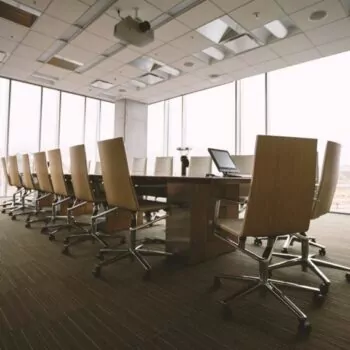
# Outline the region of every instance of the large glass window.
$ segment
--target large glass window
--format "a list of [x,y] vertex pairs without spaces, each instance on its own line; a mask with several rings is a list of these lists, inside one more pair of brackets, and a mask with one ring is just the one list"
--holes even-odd
[[87,98],[86,101],[85,129],[85,141],[84,139],[87,160],[94,164],[96,160],[97,144],[97,130],[100,108],[100,101],[92,98]]
[[[9,93],[10,81],[7,79],[0,78],[0,156],[2,157],[6,156],[7,132],[8,113],[9,99]],[[0,169],[0,196],[4,196],[6,189],[6,178],[5,180],[3,169]]]
[[41,133],[41,137],[40,150],[45,151],[56,148],[58,145],[58,131],[59,109],[60,93],[59,91],[47,88],[43,88],[43,99],[42,112]]
[[115,124],[115,105],[112,103],[101,101],[101,107],[100,128],[100,134],[99,139],[101,140],[110,139],[114,137],[115,133],[114,134]]
[[201,91],[184,96],[183,100],[184,106],[184,115],[186,123],[186,146],[192,148],[190,155],[197,156],[208,156],[207,147],[226,149],[233,154],[235,150],[235,83],[231,83],[202,91]]
[[84,109],[85,101],[84,97],[73,94],[62,92],[61,99],[60,133],[59,144],[60,150],[61,148],[62,160],[65,171],[69,171],[70,167],[69,147],[75,145],[84,143]]
[[12,81],[11,90],[10,116],[9,135],[9,155],[37,152],[39,148],[39,127],[40,119],[41,97],[41,87],[16,81]]
[[265,74],[259,75],[244,79],[240,81],[240,154],[254,154],[256,137],[259,134],[265,134],[265,108]]
[[350,164],[350,140],[349,135],[350,125],[348,101],[348,89],[350,78],[350,52],[345,53],[302,64],[268,74],[269,90],[269,125],[271,134],[319,138],[320,169],[321,170],[325,144],[327,140],[332,140],[342,144],[342,149],[340,165],[340,175],[338,187],[333,202],[334,210],[342,212],[350,212],[350,178],[349,174]]
[[152,175],[154,172],[155,161],[155,157],[165,155],[164,134],[164,101],[147,106],[148,108],[147,131],[147,173]]

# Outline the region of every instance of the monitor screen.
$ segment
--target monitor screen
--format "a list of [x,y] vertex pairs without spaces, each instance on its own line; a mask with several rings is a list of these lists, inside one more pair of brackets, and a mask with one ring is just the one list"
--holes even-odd
[[235,165],[228,151],[224,150],[215,149],[209,148],[208,150],[218,170],[219,171],[224,173],[227,172],[237,172],[238,170]]

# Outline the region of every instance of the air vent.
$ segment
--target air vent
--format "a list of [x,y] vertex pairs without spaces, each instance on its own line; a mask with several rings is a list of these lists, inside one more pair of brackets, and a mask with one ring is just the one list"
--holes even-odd
[[6,2],[0,0],[0,17],[20,25],[30,28],[32,27],[36,20],[42,13],[29,7],[12,0],[6,0]]
[[165,78],[159,76],[152,73],[146,73],[137,79],[147,84],[148,85],[153,85],[158,83],[166,79],[163,79]]
[[75,71],[75,70],[83,65],[82,63],[58,56],[55,56],[51,58],[47,63],[57,67],[71,71]]

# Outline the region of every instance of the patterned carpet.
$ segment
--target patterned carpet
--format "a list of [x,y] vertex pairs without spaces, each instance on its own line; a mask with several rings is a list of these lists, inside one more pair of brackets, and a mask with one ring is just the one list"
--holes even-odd
[[[239,288],[240,284],[224,285],[222,289],[214,293],[209,290],[213,276],[216,272],[256,273],[257,267],[253,261],[239,253],[233,253],[203,264],[190,267],[170,266],[158,258],[149,259],[155,268],[152,280],[147,282],[142,280],[142,270],[140,266],[127,260],[107,267],[103,270],[101,279],[95,279],[91,273],[99,245],[88,243],[72,247],[72,256],[63,256],[61,252],[63,234],[59,235],[56,242],[51,242],[35,228],[29,230],[24,228],[23,218],[13,223],[5,214],[0,219],[0,349],[50,349],[105,349],[179,349],[183,350],[242,349],[349,349],[350,339],[350,286],[345,280],[343,272],[326,270],[333,283],[323,307],[314,306],[311,294],[288,290],[288,295],[308,314],[313,326],[312,333],[307,341],[296,336],[297,320],[271,296],[263,297],[258,294],[253,294],[232,304],[233,316],[232,321],[222,321],[216,299]],[[350,265],[350,217],[339,215],[329,215],[313,223],[311,230],[319,242],[327,245],[327,257],[337,262]],[[302,273],[297,267],[274,272],[276,277],[316,285],[320,282],[310,273]],[[298,252],[298,244],[293,249]]]

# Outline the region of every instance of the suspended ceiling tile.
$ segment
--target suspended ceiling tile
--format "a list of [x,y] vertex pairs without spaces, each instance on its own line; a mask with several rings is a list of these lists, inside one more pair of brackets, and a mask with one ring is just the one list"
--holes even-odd
[[10,53],[15,50],[15,49],[18,45],[18,42],[17,42],[0,37],[0,50],[5,51],[5,52]]
[[45,14],[43,14],[38,18],[34,24],[31,29],[35,31],[50,37],[57,38],[59,38],[63,33],[63,32],[69,28],[70,24],[67,23],[55,18]]
[[46,13],[65,22],[72,23],[78,19],[89,7],[89,6],[77,0],[53,0],[47,9]]
[[324,56],[332,55],[336,54],[350,50],[350,38],[346,38],[340,40],[323,45],[317,47],[318,51]]
[[321,0],[275,0],[282,8],[287,14],[290,14],[301,10],[318,2],[323,1]]
[[221,72],[226,73],[228,73],[236,71],[244,68],[248,66],[247,63],[238,57],[234,57],[219,62],[213,65],[214,67],[218,68]]
[[[299,28],[304,31],[323,26],[330,23],[346,17],[347,14],[342,6],[338,1],[330,0],[326,0],[309,7],[295,13],[290,16],[291,18],[298,27]],[[324,19],[316,21],[312,21],[308,18],[312,13],[316,11],[320,11],[321,10],[326,11],[328,15]]]
[[131,45],[129,45],[131,49],[140,53],[146,53],[151,51],[165,44],[161,41],[157,39],[156,38],[153,42],[143,47],[139,47]]
[[87,63],[96,57],[96,54],[93,53],[82,49],[73,45],[69,44],[63,48],[59,53],[58,55],[64,58],[78,62],[85,64]]
[[309,39],[303,34],[300,34],[278,41],[268,46],[271,49],[280,56],[288,55],[291,54],[307,50],[307,49],[311,49],[313,46]]
[[84,31],[71,42],[71,44],[92,52],[98,53],[102,53],[107,49],[114,45],[115,44],[114,42],[95,35],[86,31]]
[[34,60],[29,60],[25,58],[12,55],[5,61],[5,66],[10,67],[16,68],[28,71],[33,71],[39,69],[42,65],[43,64]]
[[22,43],[35,48],[42,51],[47,49],[53,44],[54,40],[53,38],[44,35],[33,31],[30,31],[27,36],[26,36],[22,42]]
[[191,29],[180,22],[176,20],[172,20],[166,24],[155,30],[154,34],[156,38],[164,42],[168,42],[190,31]]
[[[29,59],[34,60],[35,60],[41,55],[42,51],[23,44],[20,44],[13,53],[13,55]],[[1,43],[0,45],[1,47]]]
[[283,68],[287,66],[287,64],[283,59],[279,58],[277,58],[277,59],[266,62],[261,63],[254,66],[255,71],[259,74],[272,71]]
[[120,75],[129,78],[133,78],[139,76],[140,76],[145,73],[145,72],[140,69],[139,69],[128,64],[125,65],[117,69],[118,75]]
[[132,50],[130,48],[126,47],[126,48],[117,53],[118,54],[113,55],[113,59],[114,59],[120,62],[126,63],[131,61],[135,59],[140,56],[140,53]]
[[106,59],[96,66],[96,68],[101,70],[105,72],[109,72],[117,69],[123,65],[123,63],[122,62],[118,62],[116,59],[112,58],[107,58],[109,59]]
[[185,54],[185,53],[178,49],[167,44],[164,45],[154,50],[148,54],[150,56],[157,60],[158,60],[164,63],[171,63],[177,61],[186,55]]
[[184,0],[148,0],[148,2],[152,4],[162,11],[166,11],[173,7],[179,3],[183,1]]
[[42,12],[43,11],[45,10],[52,0],[19,0],[19,2],[29,6],[30,7],[34,8]]
[[340,20],[322,27],[311,30],[306,32],[307,37],[309,38],[314,45],[320,45],[328,43],[346,37],[350,37],[350,21],[349,17],[344,19]]
[[4,64],[0,70],[0,75],[9,78],[21,79],[25,79],[32,73],[25,70],[20,69],[12,67],[5,65]]
[[273,0],[254,0],[239,8],[229,14],[235,21],[248,30],[252,30],[260,27],[267,23],[280,18],[285,17],[285,13],[281,9]]
[[198,5],[181,15],[177,17],[177,20],[183,23],[190,28],[195,29],[225,14],[224,12],[212,3],[208,1],[204,1],[204,2]]
[[18,42],[22,41],[23,39],[29,31],[29,28],[20,25],[2,18],[0,18],[0,37],[13,41]]
[[170,43],[170,45],[188,54],[193,53],[195,53],[207,48],[213,45],[213,42],[209,40],[200,34],[195,31],[192,31],[174,40]]
[[41,68],[37,70],[40,74],[41,73],[55,77],[61,79],[65,77],[71,73],[70,71],[57,67],[53,66],[49,64],[44,64]]
[[118,20],[109,16],[105,14],[103,14],[87,28],[87,31],[106,39],[114,42],[118,42],[119,40],[114,35],[114,28]]
[[320,58],[321,58],[321,56],[317,49],[312,49],[305,51],[291,55],[289,55],[282,58],[289,64],[292,65],[302,63],[308,61],[314,60]]
[[187,56],[183,58],[176,62],[172,63],[172,67],[179,69],[180,71],[187,72],[191,72],[198,69],[205,67],[206,65],[205,63],[193,56]]
[[256,49],[240,55],[238,56],[250,65],[256,65],[256,64],[264,62],[278,58],[278,55],[276,54],[271,50],[267,47],[261,47]]
[[210,1],[217,5],[223,10],[226,12],[229,12],[234,10],[246,4],[252,0],[212,0]]
[[71,83],[76,85],[79,86],[87,85],[94,81],[94,78],[87,76],[83,74],[79,74],[74,72],[66,76],[64,80],[71,82]]

